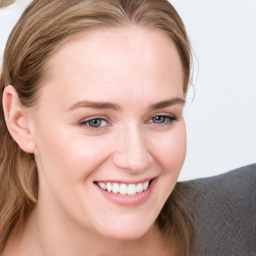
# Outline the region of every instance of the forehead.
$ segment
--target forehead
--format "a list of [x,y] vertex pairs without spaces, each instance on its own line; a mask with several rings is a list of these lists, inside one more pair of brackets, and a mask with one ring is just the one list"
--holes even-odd
[[95,95],[98,91],[107,93],[111,90],[126,90],[129,94],[131,90],[135,91],[145,87],[145,94],[150,93],[150,88],[158,86],[161,91],[161,84],[173,86],[182,94],[183,77],[182,66],[176,47],[170,38],[163,32],[159,30],[151,30],[136,26],[129,27],[107,28],[88,31],[83,33],[68,41],[55,52],[46,65],[46,84],[58,84],[59,88],[63,88],[67,85],[74,85],[65,87],[65,93],[70,91],[70,96],[75,89],[83,87],[84,94],[90,89]]

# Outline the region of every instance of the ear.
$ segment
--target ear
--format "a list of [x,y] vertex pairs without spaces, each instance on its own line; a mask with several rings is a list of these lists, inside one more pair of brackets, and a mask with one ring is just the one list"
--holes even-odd
[[8,130],[12,137],[16,142],[22,150],[28,153],[35,153],[35,146],[31,132],[29,126],[29,115],[25,107],[21,103],[17,93],[14,87],[10,85],[5,87],[3,94],[3,108],[5,120]]

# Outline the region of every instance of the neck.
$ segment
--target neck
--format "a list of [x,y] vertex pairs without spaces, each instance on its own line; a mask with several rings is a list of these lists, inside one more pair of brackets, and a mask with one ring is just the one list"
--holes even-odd
[[42,221],[37,213],[37,209],[36,207],[29,217],[23,228],[16,228],[13,232],[2,255],[3,256],[18,255],[16,256],[35,255],[39,256],[48,255],[54,256],[63,255],[61,256],[84,255],[109,255],[113,256],[148,255],[169,256],[173,254],[171,242],[166,240],[156,225],[152,226],[145,235],[135,240],[118,240],[105,237],[87,230],[73,232],[68,226],[65,232],[65,226],[59,226],[48,220]]

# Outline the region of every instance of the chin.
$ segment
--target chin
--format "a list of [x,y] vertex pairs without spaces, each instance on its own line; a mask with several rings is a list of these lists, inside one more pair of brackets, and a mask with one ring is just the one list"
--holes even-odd
[[126,232],[120,233],[119,231],[119,234],[115,234],[114,238],[113,236],[112,238],[116,240],[125,241],[131,241],[139,239],[144,236],[147,232],[138,232],[140,231],[136,232],[137,231],[133,232],[135,231],[131,232]]
[[[151,229],[152,225],[138,225],[134,226],[130,225],[128,228],[126,224],[122,227],[119,226],[121,225],[118,225],[119,227],[120,228],[116,227],[115,228],[111,227],[107,230],[104,230],[104,234],[103,232],[102,235],[108,238],[121,241],[130,241],[139,239],[146,235],[149,231]],[[141,221],[142,223],[140,224],[143,224],[143,221]]]

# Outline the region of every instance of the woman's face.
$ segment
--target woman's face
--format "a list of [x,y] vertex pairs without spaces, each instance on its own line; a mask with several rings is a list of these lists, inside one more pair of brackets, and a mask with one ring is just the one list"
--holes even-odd
[[186,149],[186,134],[182,111],[184,103],[182,66],[175,46],[163,32],[149,30],[133,26],[128,28],[106,29],[90,31],[71,40],[58,50],[47,63],[46,77],[40,90],[40,97],[36,106],[32,108],[31,114],[32,134],[36,147],[35,154],[39,175],[39,197],[37,209],[41,216],[50,216],[53,226],[64,222],[69,231],[78,229],[117,239],[135,239],[146,233],[155,221],[166,200],[173,189],[184,161]]

